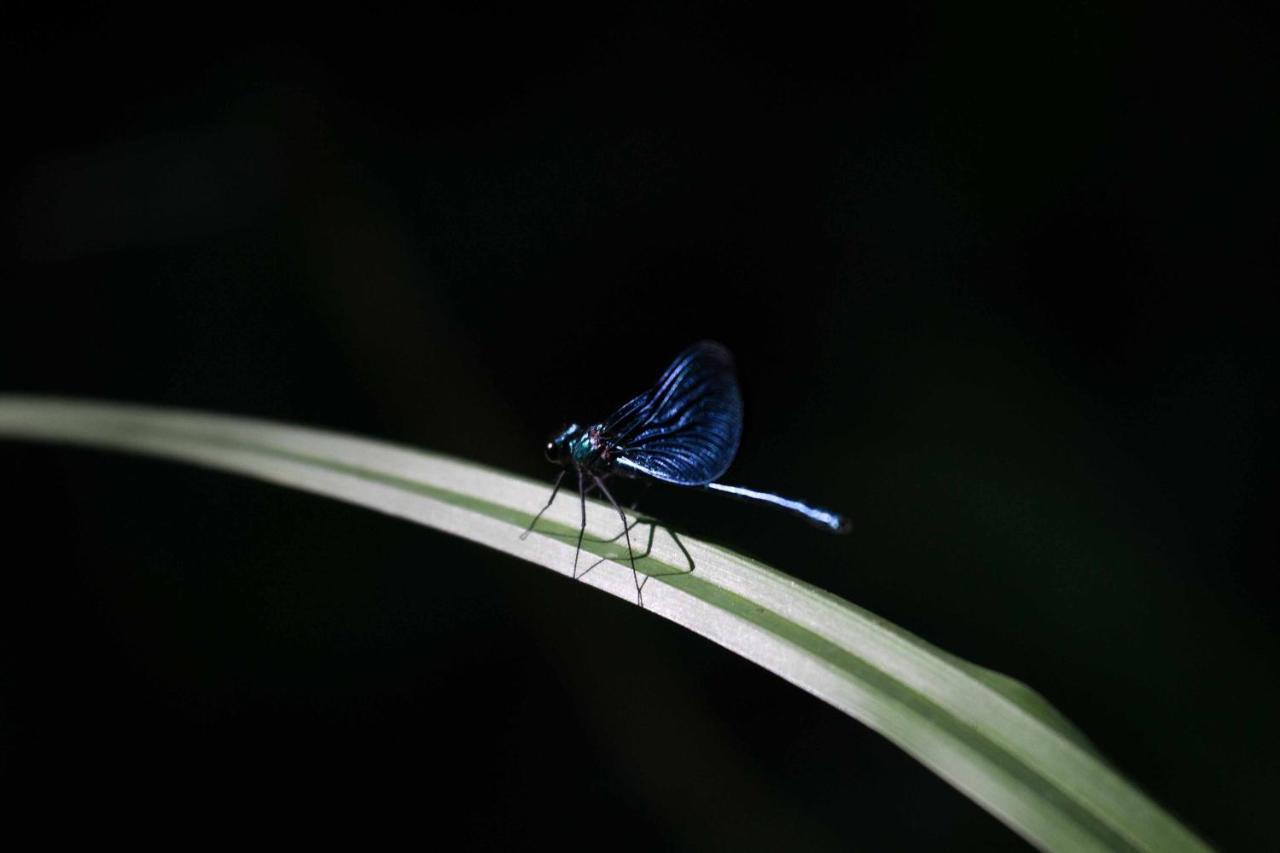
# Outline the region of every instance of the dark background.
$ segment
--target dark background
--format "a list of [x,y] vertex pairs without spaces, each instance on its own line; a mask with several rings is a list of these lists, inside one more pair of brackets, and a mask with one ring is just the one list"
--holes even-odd
[[[225,5],[160,13],[10,4],[1,15],[6,139],[0,389],[108,398],[256,415],[406,442],[550,480],[538,445],[567,418],[595,419],[646,385],[687,342],[714,337],[736,352],[747,408],[746,434],[730,481],[791,493],[850,513],[856,534],[844,539],[714,496],[651,490],[643,506],[691,534],[723,542],[858,603],[958,655],[1021,679],[1051,699],[1127,775],[1213,843],[1244,849],[1270,845],[1277,773],[1276,452],[1276,165],[1276,30],[1245,7],[1200,3],[1121,8],[1101,2],[849,8],[840,19],[721,6],[611,6],[573,15],[544,9],[278,15]],[[649,614],[502,555],[357,508],[190,467],[86,451],[3,443],[5,589],[0,595],[0,760],[11,816],[65,824],[179,826],[185,832],[409,827],[426,843],[451,835],[479,846],[557,841],[623,847],[1006,848],[1022,843],[987,814],[872,732],[759,669]]]

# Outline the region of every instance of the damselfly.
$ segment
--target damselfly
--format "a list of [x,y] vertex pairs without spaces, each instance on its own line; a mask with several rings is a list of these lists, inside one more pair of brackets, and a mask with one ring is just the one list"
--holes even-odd
[[554,501],[566,475],[571,471],[576,475],[582,515],[574,561],[575,578],[586,525],[586,495],[597,488],[620,515],[639,602],[643,600],[627,518],[605,483],[613,475],[706,489],[748,501],[766,504],[798,515],[831,533],[847,533],[848,521],[839,514],[770,493],[717,482],[734,460],[742,430],[742,402],[730,352],[715,342],[700,342],[689,347],[665,370],[654,387],[630,400],[606,419],[585,428],[574,422],[564,427],[545,445],[547,459],[561,467],[550,497],[521,537],[527,536]]

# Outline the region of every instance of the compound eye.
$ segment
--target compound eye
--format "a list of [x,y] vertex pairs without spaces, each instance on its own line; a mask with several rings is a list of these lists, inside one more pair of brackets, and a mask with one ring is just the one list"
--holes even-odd
[[561,454],[560,450],[557,446],[556,442],[551,441],[546,444],[545,453],[547,460],[553,463],[559,463],[561,460]]

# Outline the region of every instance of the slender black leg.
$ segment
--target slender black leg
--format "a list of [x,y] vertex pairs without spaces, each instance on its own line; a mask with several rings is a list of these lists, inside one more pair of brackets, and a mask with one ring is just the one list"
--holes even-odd
[[[606,539],[583,536],[582,541],[603,544],[611,543],[623,537],[623,533],[621,531],[613,537]],[[568,538],[576,536],[576,534],[568,533],[560,533],[548,531],[543,534],[549,537]],[[594,483],[587,483],[585,486],[585,496],[590,497],[596,487]],[[631,525],[632,529],[643,520],[637,518]],[[633,505],[628,508],[635,511],[635,506]],[[577,577],[582,577],[584,572]]]
[[629,558],[637,595],[637,604],[643,608],[642,586],[635,565],[635,557],[629,534],[630,530],[625,514],[611,494],[600,477],[592,473],[592,477],[596,485],[618,513],[622,523],[627,544]]
[[541,517],[551,506],[560,488],[564,477],[567,471],[562,469],[556,478],[553,486],[553,490],[546,504],[535,516],[526,530],[520,535],[520,539],[526,539],[535,526],[537,522]]
[[581,524],[576,546],[572,578],[577,579],[577,567],[582,543],[586,525],[586,494],[583,483],[582,471],[579,467],[577,470],[578,486],[580,496],[581,512]]
[[[606,544],[615,542],[625,536],[631,530],[643,523],[648,523],[650,529],[645,548],[640,554],[636,555],[636,559],[645,559],[651,552],[655,536],[656,525],[652,519],[642,519],[638,517],[622,532],[608,540],[602,540]],[[586,576],[589,572],[606,561],[609,557],[600,557],[579,575],[579,579]],[[644,581],[640,581],[643,587]]]
[[[636,555],[636,559],[643,559],[650,555],[655,539],[656,530],[660,527],[665,530],[683,554],[688,568],[669,572],[661,572],[647,573],[640,583],[642,588],[649,579],[688,574],[692,573],[695,569],[695,564],[690,554],[674,530],[659,523],[656,519],[649,517],[637,517],[628,529],[633,529],[642,524],[647,524],[650,528],[645,548],[640,554]],[[579,575],[579,580],[602,563],[608,558],[603,557],[597,560]],[[624,534],[621,532],[608,540],[601,540],[607,544],[622,538]]]

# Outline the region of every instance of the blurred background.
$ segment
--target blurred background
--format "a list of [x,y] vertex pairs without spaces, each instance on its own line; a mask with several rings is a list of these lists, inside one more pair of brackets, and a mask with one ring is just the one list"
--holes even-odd
[[[368,12],[272,14],[256,6],[123,13],[107,5],[8,4],[0,19],[5,126],[0,391],[86,396],[260,416],[408,443],[551,481],[539,445],[567,419],[594,420],[648,385],[685,344],[712,337],[735,351],[747,406],[745,439],[729,480],[839,508],[856,522],[847,539],[707,494],[649,489],[641,506],[690,535],[719,541],[853,601],[957,655],[1025,681],[1055,703],[1128,776],[1212,843],[1246,850],[1275,843],[1263,824],[1277,791],[1276,445],[1276,185],[1276,29],[1242,5],[1193,3],[1144,9],[1100,2],[848,8],[840,19],[721,6],[614,4],[582,14],[431,6],[411,18]],[[767,673],[649,614],[506,556],[360,509],[191,467],[79,450],[0,443],[6,561],[0,607],[0,767],[12,816],[237,830],[252,818],[285,831],[397,825],[482,846],[552,842],[693,849],[1016,849],[1023,844],[998,822],[878,736]]]

